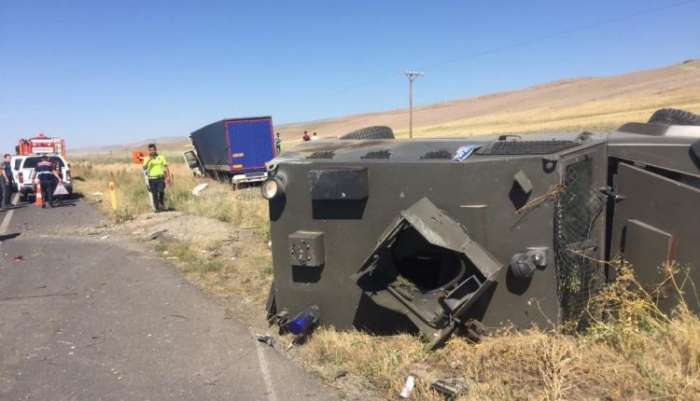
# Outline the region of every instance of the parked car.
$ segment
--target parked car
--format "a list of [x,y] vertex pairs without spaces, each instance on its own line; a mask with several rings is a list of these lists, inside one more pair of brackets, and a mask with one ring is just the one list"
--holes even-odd
[[[13,171],[20,195],[20,201],[26,201],[35,194],[36,187],[31,179],[35,168],[41,159],[42,155],[29,155],[27,156],[16,156],[13,160]],[[69,165],[63,157],[59,155],[50,155],[49,160],[58,165],[62,181],[68,192],[72,195],[73,189]]]

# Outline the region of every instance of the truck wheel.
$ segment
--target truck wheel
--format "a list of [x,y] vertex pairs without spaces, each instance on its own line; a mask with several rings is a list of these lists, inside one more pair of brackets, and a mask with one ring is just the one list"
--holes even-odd
[[339,137],[339,139],[346,140],[359,140],[382,139],[394,139],[395,137],[393,132],[391,128],[384,126],[373,126],[360,129],[346,134]]
[[676,109],[666,108],[657,110],[652,116],[648,122],[653,124],[672,125],[700,125],[700,116],[687,111]]

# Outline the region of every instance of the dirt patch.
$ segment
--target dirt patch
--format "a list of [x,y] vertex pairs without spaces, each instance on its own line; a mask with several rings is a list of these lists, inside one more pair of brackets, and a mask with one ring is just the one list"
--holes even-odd
[[177,211],[153,213],[138,215],[134,219],[118,224],[107,224],[89,229],[87,235],[111,235],[123,235],[152,240],[157,239],[184,242],[198,243],[207,242],[211,243],[216,242],[247,239],[254,241],[254,235],[252,227],[232,227],[229,223]]

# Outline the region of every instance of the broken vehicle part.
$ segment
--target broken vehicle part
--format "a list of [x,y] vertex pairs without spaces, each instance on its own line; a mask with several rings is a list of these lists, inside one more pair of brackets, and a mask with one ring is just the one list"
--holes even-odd
[[317,306],[314,306],[307,308],[301,312],[290,321],[287,324],[288,331],[293,334],[299,336],[308,334],[319,321],[320,313]]
[[357,285],[364,290],[367,298],[381,306],[399,313],[406,311],[408,317],[431,341],[438,342],[451,333],[459,316],[484,293],[493,282],[502,266],[479,245],[470,239],[464,228],[424,197],[407,210],[401,212],[399,217],[388,228],[356,276]]

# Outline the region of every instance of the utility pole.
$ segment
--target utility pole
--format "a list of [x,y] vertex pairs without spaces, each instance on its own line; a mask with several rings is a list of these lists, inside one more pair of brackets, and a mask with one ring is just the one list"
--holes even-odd
[[413,139],[412,138],[412,84],[415,79],[420,76],[424,76],[424,72],[412,71],[405,71],[403,74],[408,78],[409,82],[409,138]]

